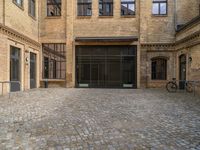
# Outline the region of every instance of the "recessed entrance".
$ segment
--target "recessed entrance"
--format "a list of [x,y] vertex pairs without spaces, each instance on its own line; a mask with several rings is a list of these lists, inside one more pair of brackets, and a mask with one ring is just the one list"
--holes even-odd
[[137,50],[136,46],[76,46],[76,87],[80,87],[101,88],[135,88],[137,87],[136,83],[137,79],[136,72],[137,74],[137,55]]

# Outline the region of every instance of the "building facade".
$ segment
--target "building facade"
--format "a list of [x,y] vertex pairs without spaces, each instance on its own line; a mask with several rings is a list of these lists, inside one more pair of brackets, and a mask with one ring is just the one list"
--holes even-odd
[[[34,3],[30,3],[31,1],[7,0],[1,0],[0,3],[0,82],[6,82],[0,85],[2,95],[2,90],[5,92],[11,91],[26,90],[32,88],[36,88],[40,86],[39,79],[39,69],[40,47],[39,39],[38,12],[38,2],[34,0]],[[13,81],[9,87],[9,83],[6,83],[7,81]],[[30,9],[29,5],[33,5]]]
[[[59,86],[66,87],[114,88],[128,88],[165,87],[166,83],[174,77],[178,80],[200,80],[200,64],[198,60],[200,57],[200,42],[199,37],[200,33],[199,0],[194,0],[190,2],[187,0],[76,0],[72,1],[62,0],[45,0],[41,1],[33,0],[7,0],[0,3],[1,10],[0,31],[2,41],[0,45],[1,50],[0,57],[1,63],[5,64],[1,70],[0,81],[11,80],[12,76],[11,57],[12,48],[20,48],[20,75],[21,89],[23,90],[35,87],[44,87],[47,80],[49,87],[55,87]],[[35,73],[33,76],[31,68],[35,65]],[[183,83],[180,81],[180,88]]]

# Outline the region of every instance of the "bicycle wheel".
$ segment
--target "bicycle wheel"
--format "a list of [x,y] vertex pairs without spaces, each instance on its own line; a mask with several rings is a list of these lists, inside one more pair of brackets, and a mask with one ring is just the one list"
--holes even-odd
[[186,83],[186,90],[188,93],[192,93],[193,91],[193,84],[191,83]]
[[177,87],[176,83],[170,82],[168,82],[166,86],[167,91],[171,93],[173,93],[177,91]]

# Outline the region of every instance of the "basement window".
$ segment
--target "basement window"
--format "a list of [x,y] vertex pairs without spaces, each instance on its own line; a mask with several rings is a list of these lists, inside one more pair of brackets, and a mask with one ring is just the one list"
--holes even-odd
[[47,0],[47,16],[61,16],[61,0]]
[[167,0],[153,0],[152,14],[155,15],[167,15]]
[[78,5],[77,9],[78,7],[78,16],[91,16],[92,14],[92,0],[78,0],[77,7]]
[[122,16],[126,16],[135,15],[135,0],[121,0],[121,14]]
[[113,16],[113,0],[99,0],[99,16]]
[[23,0],[13,0],[13,4],[14,2],[18,7],[23,8]]
[[65,79],[66,77],[66,45],[63,43],[57,44],[59,43],[44,43],[46,44],[42,44],[43,62],[43,66],[42,73],[43,79]]
[[29,15],[32,15],[30,16],[35,17],[36,16],[35,11],[35,0],[29,0]]

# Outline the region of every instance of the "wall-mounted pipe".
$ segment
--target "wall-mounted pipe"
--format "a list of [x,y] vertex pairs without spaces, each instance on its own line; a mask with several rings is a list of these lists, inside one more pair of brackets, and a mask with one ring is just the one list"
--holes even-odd
[[177,0],[174,0],[174,20],[175,30],[177,30],[177,16],[178,18],[177,13]]
[[3,25],[5,25],[5,0],[3,0]]

